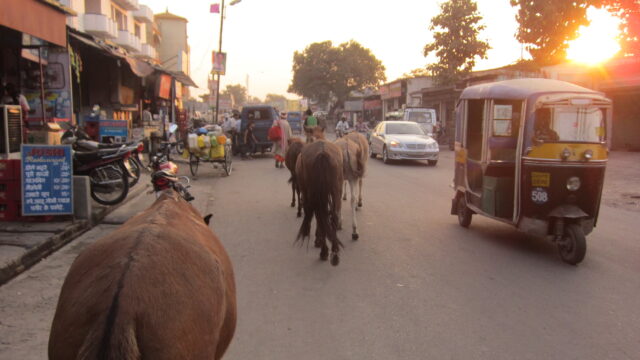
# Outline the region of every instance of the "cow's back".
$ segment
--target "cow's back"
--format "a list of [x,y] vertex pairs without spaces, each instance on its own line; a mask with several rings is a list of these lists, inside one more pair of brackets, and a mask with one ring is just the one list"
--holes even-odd
[[140,357],[157,359],[200,358],[219,358],[226,349],[233,335],[236,320],[235,287],[231,263],[221,243],[192,207],[183,200],[173,196],[169,198],[160,198],[152,207],[129,221],[116,231],[86,248],[73,263],[63,286],[52,328],[49,344],[50,359],[135,359]]

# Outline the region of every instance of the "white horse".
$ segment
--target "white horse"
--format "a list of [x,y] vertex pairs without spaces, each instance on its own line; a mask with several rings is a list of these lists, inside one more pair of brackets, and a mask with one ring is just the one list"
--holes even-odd
[[[368,144],[366,138],[362,134],[356,133],[351,133],[335,141],[335,144],[341,149],[343,157],[343,173],[345,181],[343,191],[343,200],[346,200],[346,184],[349,184],[351,195],[352,223],[352,240],[358,240],[359,236],[357,228],[357,221],[356,212],[357,208],[362,206],[362,183],[368,157]],[[340,225],[342,222],[342,215],[340,215]],[[356,199],[356,189],[357,188],[358,196]]]

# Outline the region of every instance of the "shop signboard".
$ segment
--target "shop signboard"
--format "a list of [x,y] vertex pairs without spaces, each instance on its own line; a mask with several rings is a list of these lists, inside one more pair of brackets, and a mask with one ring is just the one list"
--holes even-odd
[[72,151],[70,145],[27,145],[23,144],[21,148],[22,162],[22,216],[57,215],[64,215],[73,214],[73,174]]
[[390,97],[389,94],[389,85],[383,85],[379,87],[379,92],[382,99],[387,99]]
[[44,86],[45,90],[44,99],[44,108],[45,114],[43,115],[42,97],[40,87],[40,70],[37,63],[27,63],[24,70],[25,76],[22,82],[25,97],[29,103],[30,111],[27,117],[28,123],[40,124],[45,118],[47,122],[53,122],[70,121],[72,116],[71,105],[71,94],[70,61],[68,52],[64,51],[54,51],[50,50],[48,56],[48,63],[45,68],[44,77]]
[[165,99],[170,99],[171,97],[171,84],[172,80],[171,76],[165,74],[161,74],[158,78],[157,91],[158,97]]
[[382,107],[382,101],[379,99],[375,99],[373,100],[365,100],[364,103],[364,109],[367,110],[381,109]]
[[106,142],[107,138],[111,138],[117,143],[126,142],[128,134],[128,122],[125,120],[99,120],[99,136],[102,142]]
[[396,83],[391,83],[389,86],[389,98],[398,98],[402,96],[402,83],[400,82],[394,82]]

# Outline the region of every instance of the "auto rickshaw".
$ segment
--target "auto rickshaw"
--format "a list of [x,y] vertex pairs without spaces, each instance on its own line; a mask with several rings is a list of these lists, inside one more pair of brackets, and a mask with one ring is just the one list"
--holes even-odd
[[586,236],[596,227],[610,142],[612,102],[601,93],[566,82],[546,79],[517,79],[471,86],[462,91],[456,110],[454,198],[452,199],[451,214],[457,216],[461,226],[468,227],[475,213],[515,226],[520,231],[549,239],[557,245],[562,261],[574,265],[581,263],[586,253]]

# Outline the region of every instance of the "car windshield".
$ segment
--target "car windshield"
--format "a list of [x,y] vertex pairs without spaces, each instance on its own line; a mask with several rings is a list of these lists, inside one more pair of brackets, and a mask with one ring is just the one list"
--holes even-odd
[[429,112],[419,112],[414,111],[410,112],[408,117],[408,121],[413,121],[419,123],[432,123],[432,114]]
[[388,123],[386,126],[386,134],[405,134],[424,135],[423,130],[415,123]]
[[541,141],[548,142],[586,142],[599,143],[605,141],[605,117],[603,109],[596,107],[589,107],[557,106],[559,107],[543,108],[536,111],[536,120],[534,128],[534,138]]

